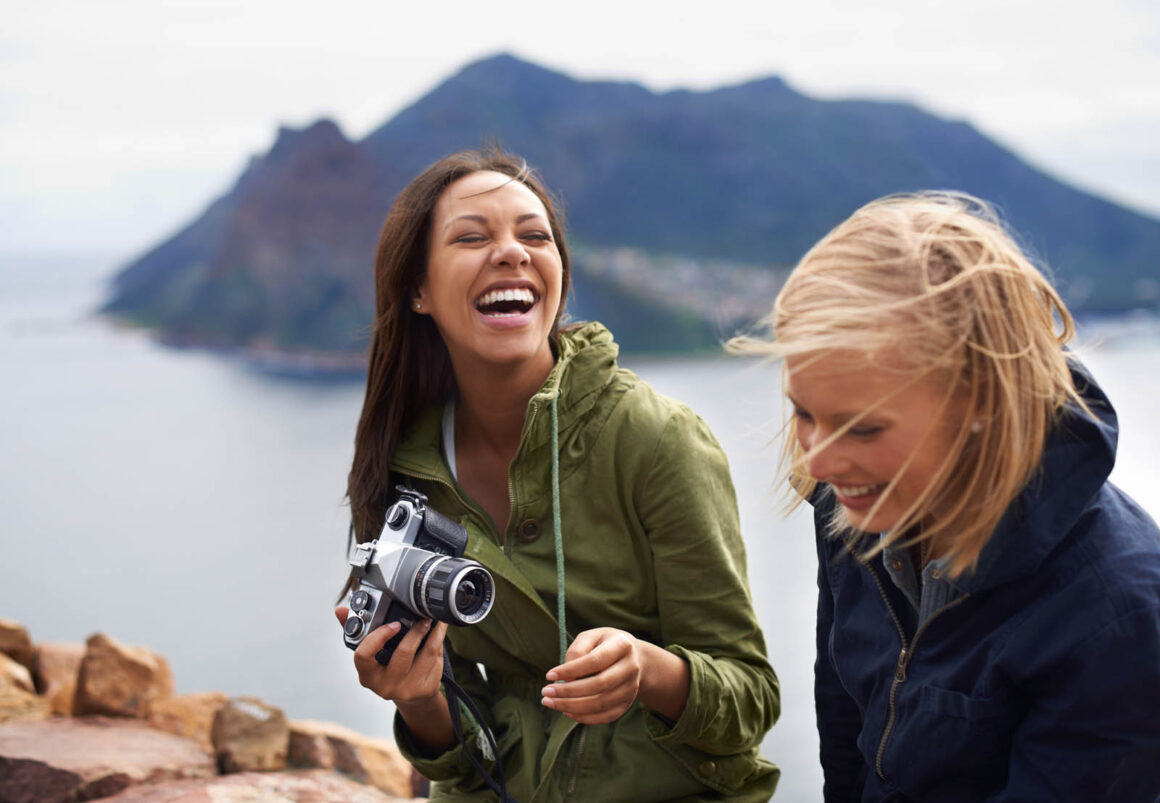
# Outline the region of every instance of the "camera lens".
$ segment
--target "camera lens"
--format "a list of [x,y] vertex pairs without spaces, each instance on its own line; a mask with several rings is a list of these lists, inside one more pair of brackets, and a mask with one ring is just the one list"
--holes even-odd
[[346,620],[344,627],[344,632],[346,637],[353,640],[359,638],[362,634],[365,628],[365,624],[361,617],[354,615],[350,615]]
[[470,559],[439,556],[431,559],[415,574],[414,598],[422,613],[433,619],[459,625],[474,624],[485,618],[490,611],[494,598],[494,582],[489,572],[479,563]]
[[454,601],[456,610],[461,614],[469,616],[477,612],[484,603],[482,591],[472,579],[466,577],[455,590]]

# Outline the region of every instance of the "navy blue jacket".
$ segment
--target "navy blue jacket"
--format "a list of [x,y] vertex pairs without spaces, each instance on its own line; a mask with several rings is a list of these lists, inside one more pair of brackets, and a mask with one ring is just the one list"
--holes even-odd
[[[978,570],[955,581],[964,595],[945,606],[918,628],[913,607],[885,573],[881,557],[858,559],[874,542],[865,535],[850,554],[839,539],[818,535],[819,591],[815,693],[827,801],[951,801],[1150,802],[1160,799],[1160,531],[1135,502],[1106,481],[1114,462],[1117,431],[1115,412],[1091,378],[1076,374],[1084,396],[1101,421],[1070,414],[1050,435],[1039,474],[1006,512],[980,558]],[[813,499],[819,534],[832,509],[832,494]]]

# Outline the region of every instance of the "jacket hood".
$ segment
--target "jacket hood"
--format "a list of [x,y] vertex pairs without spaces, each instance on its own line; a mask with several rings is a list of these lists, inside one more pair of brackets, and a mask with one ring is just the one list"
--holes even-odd
[[[526,449],[542,448],[550,441],[551,433],[541,420],[540,411],[545,409],[557,395],[560,433],[568,432],[593,407],[600,393],[616,375],[618,348],[611,334],[603,325],[594,322],[576,325],[561,332],[557,346],[557,362],[541,387],[529,401],[525,417],[523,439]],[[392,458],[392,467],[405,472],[437,477],[449,483],[450,478],[442,464],[439,448],[441,433],[439,422],[442,414],[442,404],[422,412],[401,439]]]
[[998,585],[1034,573],[1072,530],[1082,512],[1088,507],[1108,478],[1114,465],[1118,436],[1117,416],[1111,402],[1084,366],[1072,358],[1071,370],[1076,389],[1094,415],[1094,419],[1070,403],[1048,436],[1038,472],[1009,507],[981,554],[977,570],[957,583],[963,591],[973,592]]

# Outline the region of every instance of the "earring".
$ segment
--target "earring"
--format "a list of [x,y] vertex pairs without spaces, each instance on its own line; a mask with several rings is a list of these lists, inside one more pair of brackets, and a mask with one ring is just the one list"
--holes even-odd
[[414,307],[416,311],[418,311],[422,310],[422,304],[419,302],[415,302],[415,303]]

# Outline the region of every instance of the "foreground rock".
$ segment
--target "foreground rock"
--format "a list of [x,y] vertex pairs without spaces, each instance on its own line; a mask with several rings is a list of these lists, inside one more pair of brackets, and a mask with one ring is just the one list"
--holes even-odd
[[4,653],[0,653],[0,686],[12,686],[34,694],[35,690],[31,672],[23,665]]
[[215,770],[213,759],[193,741],[170,735],[137,722],[99,717],[80,719],[54,719],[41,722],[0,724],[0,799],[8,803],[54,803],[107,797],[138,783],[154,783],[166,780],[213,777]]
[[0,685],[0,724],[12,722],[25,722],[45,720],[52,715],[48,701],[41,697],[14,686]]
[[74,710],[77,715],[94,714],[143,718],[147,716],[154,701],[171,697],[174,691],[174,679],[168,663],[163,657],[145,648],[125,645],[97,632],[88,638],[78,674]]
[[36,664],[35,651],[29,633],[24,626],[10,619],[0,618],[0,654],[6,655],[22,665],[28,670],[30,676],[34,676],[36,672]]
[[71,643],[41,643],[36,646],[36,673],[35,678],[37,689],[48,701],[54,714],[61,716],[71,716],[73,712],[78,675],[85,651],[82,645]]
[[426,781],[420,777],[416,779],[411,766],[402,756],[393,742],[368,738],[349,729],[332,723],[304,721],[291,724],[289,761],[292,765],[338,770],[364,783],[368,783],[390,794],[408,798],[422,791],[416,787],[426,787]]
[[166,659],[145,648],[124,645],[102,634],[92,635],[85,643],[33,643],[23,625],[0,618],[0,803],[63,803],[99,799],[185,803],[379,803],[425,797],[429,784],[406,763],[393,742],[368,738],[346,728],[321,722],[288,723],[283,711],[254,697],[232,698],[221,692],[174,696],[174,678]]
[[149,724],[161,730],[196,741],[209,753],[214,753],[211,732],[216,713],[228,702],[229,696],[222,692],[209,692],[181,695],[153,702],[148,719]]
[[290,731],[285,715],[281,710],[253,697],[233,698],[216,711],[210,733],[219,769],[223,773],[278,770],[286,769]]
[[323,770],[302,770],[276,773],[261,773],[251,772],[222,776],[206,781],[180,781],[133,788],[106,799],[111,803],[397,803],[412,799],[390,796],[372,787],[361,785],[336,773]]

